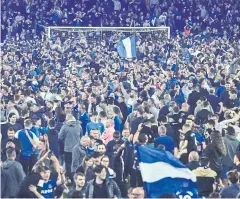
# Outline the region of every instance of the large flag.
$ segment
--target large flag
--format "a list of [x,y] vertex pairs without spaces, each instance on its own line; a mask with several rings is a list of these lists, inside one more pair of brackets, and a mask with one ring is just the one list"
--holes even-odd
[[136,37],[134,36],[130,36],[132,37],[128,37],[120,41],[117,46],[117,50],[119,54],[120,57],[125,58],[132,58],[136,57]]
[[155,27],[156,17],[156,11],[154,11],[153,15],[151,17],[150,21],[153,27],[154,25]]
[[140,169],[145,188],[148,198],[158,198],[166,194],[174,194],[179,196],[180,198],[187,194],[192,198],[197,198],[197,191],[196,176],[187,168],[174,156],[170,152],[164,151],[152,147],[144,146],[137,147]]

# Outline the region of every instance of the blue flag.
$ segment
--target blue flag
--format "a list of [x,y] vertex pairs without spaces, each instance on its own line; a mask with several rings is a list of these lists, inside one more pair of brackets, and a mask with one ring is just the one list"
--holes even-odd
[[152,16],[151,15],[150,21],[153,27],[154,25],[155,27],[156,17],[156,12],[155,10]]
[[168,152],[158,149],[152,147],[144,146],[137,147],[140,169],[145,188],[148,198],[158,198],[166,194],[172,194],[184,197],[185,193],[192,193],[191,196],[193,199],[198,197],[197,191],[196,176],[178,160],[175,156]]
[[132,58],[136,57],[136,37],[134,36],[130,36],[132,37],[128,37],[120,41],[117,46],[117,51],[120,57],[125,58]]

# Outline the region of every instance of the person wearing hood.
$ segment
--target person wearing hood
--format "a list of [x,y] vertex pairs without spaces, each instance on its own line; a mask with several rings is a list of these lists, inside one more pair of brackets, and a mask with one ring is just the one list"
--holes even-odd
[[11,193],[10,188],[11,190],[10,181],[9,182],[10,177],[9,175],[1,166],[1,198],[6,198],[11,197],[8,195],[12,195],[9,193]]
[[67,115],[66,118],[66,122],[62,127],[58,135],[58,139],[63,141],[64,145],[64,157],[66,168],[66,177],[72,179],[71,174],[71,173],[72,153],[73,149],[80,141],[80,139],[82,135],[82,128],[79,121],[76,121],[75,117],[72,115]]
[[236,136],[235,131],[233,127],[230,126],[226,128],[227,134],[226,132],[226,136],[223,139],[226,148],[226,152],[227,152],[225,156],[224,155],[222,159],[223,167],[221,177],[223,180],[223,184],[226,185],[227,185],[227,175],[226,175],[228,171],[232,170],[234,166],[234,157],[237,151],[238,145],[239,147],[239,142],[236,138]]
[[202,157],[201,160],[201,167],[196,168],[198,169],[193,170],[193,172],[196,176],[197,178],[197,182],[199,190],[199,196],[208,197],[213,191],[213,186],[215,182],[215,178],[217,177],[217,173],[210,168],[209,167],[209,159],[206,157]]
[[15,161],[16,157],[16,150],[13,148],[8,148],[6,152],[7,158],[8,159],[4,162],[3,163],[2,168],[3,166],[3,170],[7,172],[9,176],[9,184],[11,188],[11,191],[9,196],[7,197],[16,197],[19,190],[19,187],[26,175],[25,174],[22,166],[19,162]]

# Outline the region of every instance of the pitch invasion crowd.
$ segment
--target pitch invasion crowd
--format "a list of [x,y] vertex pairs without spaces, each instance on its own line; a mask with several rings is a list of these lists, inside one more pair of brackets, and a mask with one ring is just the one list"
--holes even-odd
[[[83,2],[87,5],[83,12],[80,4],[73,4],[74,9],[64,1],[51,4],[45,6],[44,1],[26,2],[22,4],[18,1],[8,2],[2,1],[2,18],[6,17],[11,22],[3,22],[2,27],[4,42],[1,47],[1,185],[1,197],[36,198],[52,198],[56,197],[85,198],[141,198],[145,197],[138,159],[135,149],[135,145],[147,145],[168,151],[180,159],[197,177],[199,195],[209,197],[236,198],[240,192],[239,178],[240,152],[239,148],[240,136],[239,116],[240,68],[240,51],[238,5],[228,6],[232,3],[216,4],[211,0],[207,8],[206,2],[187,4],[183,7],[185,1],[168,6],[168,2],[162,2],[156,5],[152,1],[143,3],[133,2],[126,7],[127,13],[140,9],[151,23],[150,17],[154,14],[157,18],[155,25],[161,24],[161,15],[167,8],[167,14],[179,11],[183,21],[182,27],[177,28],[179,15],[174,15],[173,37],[168,41],[162,32],[158,31],[147,34],[137,32],[137,59],[121,59],[116,52],[116,45],[123,34],[116,32],[99,38],[96,32],[90,35],[74,33],[55,34],[50,41],[42,40],[40,32],[42,31],[39,21],[45,25],[63,25],[62,21],[74,20],[78,11],[82,24],[90,22],[89,16],[102,6],[91,9],[88,1]],[[230,10],[232,22],[221,25],[222,31],[211,23],[211,12],[220,8],[220,15],[216,14],[216,20],[222,19],[222,9]],[[195,30],[197,23],[194,15],[186,24],[185,20],[191,13],[199,17],[201,29]],[[113,15],[118,16],[119,3],[114,1]],[[66,6],[67,18],[60,18],[54,11],[64,12]],[[120,11],[124,9],[124,1],[120,1]],[[171,26],[167,15],[165,23]],[[111,6],[111,2],[107,1],[102,4]],[[54,23],[55,13],[59,19]],[[190,11],[199,8],[199,13]],[[71,20],[69,12],[74,13]],[[204,12],[208,18],[204,20]],[[87,9],[91,11],[84,15]],[[55,7],[51,11],[47,9]]]

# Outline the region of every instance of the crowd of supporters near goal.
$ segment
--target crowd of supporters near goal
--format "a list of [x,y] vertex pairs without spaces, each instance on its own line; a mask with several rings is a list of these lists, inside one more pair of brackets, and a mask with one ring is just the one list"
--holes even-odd
[[[240,99],[240,68],[239,1],[222,1],[218,0],[202,1],[133,1],[119,0],[89,1],[24,1],[16,0],[7,2],[3,0],[1,16],[2,21],[1,32],[1,127],[1,198],[36,198],[142,198],[146,197],[135,147],[139,145],[155,147],[173,154],[197,176],[199,197],[208,197],[237,198],[240,192],[239,176],[240,168]],[[171,39],[161,31],[141,32],[136,33],[136,45],[137,57],[129,59],[120,58],[115,47],[126,33],[108,30],[112,34],[103,34],[99,38],[97,32],[86,33],[57,30],[48,40],[46,36],[46,26],[105,26],[114,27],[121,26],[132,27],[169,26],[171,30]],[[171,197],[176,197],[175,193],[169,193]]]

